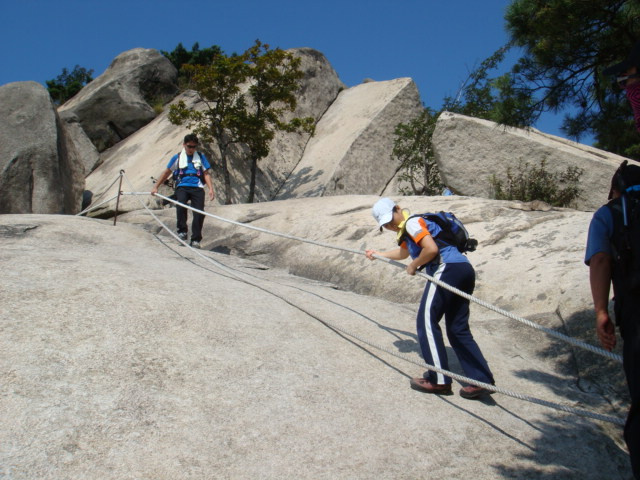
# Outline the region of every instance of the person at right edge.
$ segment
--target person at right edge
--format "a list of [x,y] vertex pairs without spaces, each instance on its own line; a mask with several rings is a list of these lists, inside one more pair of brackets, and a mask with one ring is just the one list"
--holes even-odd
[[615,325],[610,318],[608,310],[610,287],[613,283],[615,321],[623,341],[623,366],[631,398],[631,404],[624,430],[624,438],[629,450],[634,477],[640,480],[640,166],[628,165],[625,160],[613,176],[608,203],[597,210],[590,223],[585,256],[585,262],[589,267],[590,284],[596,317],[596,332],[601,345],[610,352],[616,345]]
[[[640,167],[628,164],[624,161],[613,176],[607,204],[596,211],[590,223],[585,256],[585,262],[589,267],[590,284],[596,318],[596,332],[601,345],[610,352],[617,344],[615,328],[608,311],[610,289],[613,284],[614,298],[614,318],[623,342],[622,351],[623,365],[631,400],[631,404],[624,429],[624,438],[629,451],[634,478],[640,480],[640,262]],[[640,40],[634,46],[626,59],[604,70],[603,75],[615,76],[619,86],[623,88],[633,111],[636,131],[640,132]]]

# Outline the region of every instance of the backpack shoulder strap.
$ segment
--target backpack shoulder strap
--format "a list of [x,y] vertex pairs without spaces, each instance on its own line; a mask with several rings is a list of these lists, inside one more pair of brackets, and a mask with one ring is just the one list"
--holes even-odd
[[449,221],[441,215],[443,212],[438,213],[427,213],[411,215],[407,220],[403,226],[403,228],[398,237],[399,239],[398,243],[399,245],[406,235],[406,222],[413,218],[419,217],[437,224],[441,230],[435,237],[432,233],[432,236],[436,242],[441,241],[445,244],[450,245],[455,244],[454,236]]

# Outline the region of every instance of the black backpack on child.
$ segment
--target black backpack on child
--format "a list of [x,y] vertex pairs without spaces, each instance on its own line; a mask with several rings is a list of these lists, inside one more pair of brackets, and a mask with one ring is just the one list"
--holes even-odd
[[433,239],[437,242],[442,242],[448,245],[454,246],[462,253],[475,251],[478,244],[477,240],[470,238],[469,234],[462,222],[451,212],[440,211],[436,213],[429,213],[414,215],[408,218],[421,217],[432,222],[437,224],[443,230]]

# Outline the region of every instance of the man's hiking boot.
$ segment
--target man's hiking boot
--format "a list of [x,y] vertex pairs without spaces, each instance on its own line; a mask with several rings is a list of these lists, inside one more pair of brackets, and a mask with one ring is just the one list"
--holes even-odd
[[476,399],[487,394],[493,393],[491,391],[481,387],[472,385],[468,385],[460,389],[459,395],[466,399]]
[[201,249],[201,245],[199,241],[191,241],[191,247],[197,249]]
[[183,241],[186,241],[188,236],[189,235],[185,232],[178,232],[178,238]]
[[452,389],[451,384],[432,384],[427,380],[423,378],[411,378],[410,385],[412,389],[422,392],[443,395],[452,395]]

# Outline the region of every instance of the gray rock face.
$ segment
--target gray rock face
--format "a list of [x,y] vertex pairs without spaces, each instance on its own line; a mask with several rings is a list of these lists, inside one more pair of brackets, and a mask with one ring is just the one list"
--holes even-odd
[[[95,204],[117,194],[117,186],[112,186],[119,174],[120,170],[124,170],[128,181],[123,187],[126,191],[150,191],[153,185],[152,178],[158,178],[172,156],[181,151],[184,136],[189,132],[183,127],[179,127],[170,123],[167,117],[169,108],[165,108],[163,112],[147,125],[101,154],[101,165],[86,178],[86,189],[91,192]],[[140,208],[140,204],[137,198],[129,197],[121,197],[119,209],[123,212]],[[193,91],[188,91],[176,98],[175,101],[183,100],[188,106],[197,108],[198,101]],[[100,216],[111,216],[115,210],[115,200],[106,204],[94,213]],[[142,199],[153,208],[159,207],[162,202],[148,195]],[[221,192],[220,182],[216,181],[214,185],[216,191]]]
[[534,129],[528,130],[502,127],[493,122],[451,113],[444,113],[439,117],[433,137],[434,151],[443,182],[457,194],[487,198],[492,198],[490,179],[493,174],[502,179],[506,179],[507,168],[511,167],[513,173],[518,173],[521,162],[539,168],[541,160],[546,160],[546,169],[553,173],[564,173],[569,166],[581,168],[583,172],[580,181],[584,188],[574,207],[581,210],[593,211],[599,207],[607,196],[612,175],[624,158],[608,152],[540,132]]
[[398,123],[408,121],[419,114],[422,108],[418,90],[414,82],[409,77],[382,82],[368,82],[343,91],[318,123],[315,136],[310,139],[301,160],[275,199],[316,196],[350,194],[379,194],[383,191],[398,169],[397,163],[391,159],[395,127]]
[[69,112],[76,116],[85,132],[100,152],[125,138],[151,121],[156,115],[150,103],[157,101],[169,101],[177,92],[177,71],[170,61],[156,50],[137,48],[118,55],[104,73],[86,86],[75,96],[59,108],[60,112]]
[[[498,394],[481,401],[425,395],[409,389],[408,378],[423,374],[415,334],[415,290],[422,291],[423,283],[384,263],[244,230],[209,219],[205,222],[207,247],[215,244],[271,261],[276,268],[249,260],[202,250],[210,263],[163,235],[155,236],[138,226],[65,216],[0,215],[0,287],[3,309],[0,324],[0,406],[0,450],[0,473],[9,478],[155,479],[198,478],[416,478],[629,479],[630,470],[618,427]],[[528,211],[517,203],[440,197],[399,199],[415,212],[422,203],[459,212],[482,242],[473,256],[481,297],[492,289],[517,307],[544,312],[556,306],[559,293],[544,301],[537,275],[544,271],[544,281],[557,288],[564,274],[588,284],[575,229],[590,215],[571,211]],[[489,312],[473,308],[472,331],[494,372],[499,387],[566,405],[623,417],[628,405],[600,388],[587,388],[585,372],[577,369],[572,347]],[[369,210],[376,197],[333,196],[213,208],[215,213],[288,233],[355,248],[392,246],[392,236],[378,234]],[[343,287],[358,270],[360,290],[398,289],[391,302],[376,296],[357,295]],[[329,266],[334,282],[312,281],[284,273],[283,268],[317,270]],[[176,302],[175,291],[197,284],[200,301]],[[147,213],[134,212],[121,219],[147,224]],[[323,320],[357,336],[358,340],[324,326]],[[558,316],[548,315],[546,326],[563,328]],[[582,296],[570,282],[564,295]],[[609,373],[593,386],[601,387],[612,381]],[[497,268],[507,265],[511,271],[503,275]],[[453,371],[461,372],[451,353]],[[491,222],[479,216],[489,210]],[[493,228],[497,216],[506,218]],[[562,253],[555,247],[567,241]],[[154,221],[146,227],[157,232]]]
[[15,82],[0,87],[0,213],[77,213],[80,209],[84,187],[84,170],[74,146],[57,114],[47,90],[41,85],[35,82]]
[[66,112],[61,112],[60,117],[65,124],[65,128],[79,156],[84,167],[85,176],[89,174],[100,164],[100,154],[87,135],[81,126],[77,117],[72,113],[68,111]]

